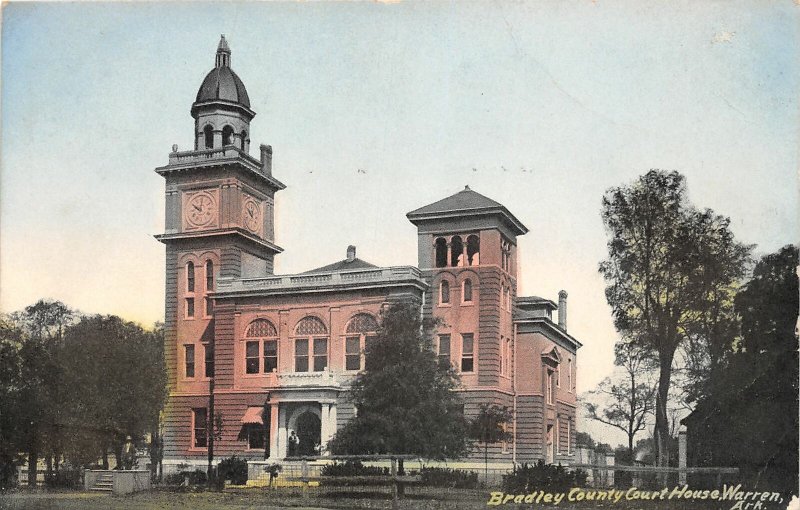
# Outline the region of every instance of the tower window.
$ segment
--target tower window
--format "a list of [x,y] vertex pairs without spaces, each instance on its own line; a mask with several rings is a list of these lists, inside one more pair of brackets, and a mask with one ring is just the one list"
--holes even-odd
[[206,277],[206,291],[214,291],[214,265],[212,260],[208,260],[205,267]]
[[472,372],[474,369],[474,337],[472,333],[462,334],[462,347],[461,370],[463,372]]
[[472,283],[470,279],[466,279],[463,283],[463,302],[472,302],[473,299],[472,294]]
[[213,129],[211,125],[206,125],[203,131],[204,135],[204,139],[205,149],[209,149],[213,148]]
[[450,363],[450,344],[451,336],[448,334],[439,335],[438,352],[438,360],[441,367],[447,368]]
[[193,437],[192,444],[194,448],[207,448],[207,418],[206,414],[207,410],[204,408],[192,409],[193,417],[192,415],[193,427]]
[[443,280],[440,285],[440,304],[450,304],[450,290],[449,281]]
[[451,266],[453,267],[464,266],[464,246],[461,237],[457,236],[454,236],[451,241]]
[[227,125],[223,127],[222,134],[222,145],[224,146],[231,145],[232,141],[233,132],[233,128]]
[[205,362],[205,377],[209,378],[214,377],[214,350],[213,345],[209,344],[204,344],[205,354],[204,360]]
[[246,144],[247,138],[247,133],[246,131],[242,131],[241,136],[241,148],[242,152],[247,150]]
[[187,269],[187,292],[195,292],[195,267],[193,262],[188,262],[186,267]]
[[195,375],[195,345],[184,345],[185,353],[185,376],[188,378],[193,378]]
[[443,238],[437,238],[435,242],[435,266],[438,268],[447,266],[447,241]]
[[470,235],[467,239],[467,264],[471,266],[476,266],[480,264],[480,258],[479,254],[480,248],[480,241],[478,235]]

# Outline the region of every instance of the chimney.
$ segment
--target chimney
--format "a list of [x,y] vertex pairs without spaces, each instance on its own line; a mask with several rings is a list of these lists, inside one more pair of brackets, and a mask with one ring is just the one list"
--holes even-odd
[[262,171],[263,169],[264,174],[271,177],[272,175],[272,147],[269,145],[260,144]]
[[352,245],[349,245],[347,249],[347,256],[346,258],[347,262],[352,262],[355,260],[356,256],[356,247]]
[[565,331],[567,330],[567,298],[568,294],[565,290],[561,290],[558,295],[559,296],[558,313],[558,326]]

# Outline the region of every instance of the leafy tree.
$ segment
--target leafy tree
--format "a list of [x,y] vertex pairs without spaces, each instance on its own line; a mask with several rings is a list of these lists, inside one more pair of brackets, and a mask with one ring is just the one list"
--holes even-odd
[[[729,219],[715,214],[711,210],[700,211],[688,204],[684,177],[677,172],[652,170],[630,185],[609,189],[603,197],[602,218],[609,236],[607,259],[600,264],[600,270],[607,282],[606,297],[612,309],[616,328],[626,337],[655,355],[659,369],[656,395],[654,436],[656,440],[658,465],[668,465],[669,427],[667,404],[676,352],[706,315],[720,317],[725,315],[711,313],[715,305],[728,311],[733,303],[725,296],[730,296],[745,272],[751,248],[737,243],[729,229]],[[725,341],[726,337],[721,334],[721,339],[707,333],[704,339],[710,345]]]
[[798,263],[798,248],[787,246],[777,252],[763,257],[755,266],[752,277],[735,297],[736,312],[741,316],[741,338],[728,358],[725,370],[706,394],[702,395],[695,412],[683,421],[688,425],[690,448],[698,465],[728,465],[741,467],[742,474],[757,486],[762,483],[779,490],[797,493],[798,445],[798,339],[795,329],[799,302],[796,270]]
[[481,404],[478,415],[470,422],[469,437],[480,442],[484,445],[485,475],[488,480],[488,444],[495,443],[509,440],[511,435],[506,428],[507,424],[511,421],[512,415],[508,408],[495,405]]
[[0,493],[11,487],[14,478],[16,466],[23,464],[24,460],[20,454],[24,449],[24,436],[25,424],[21,422],[20,418],[24,404],[22,397],[24,385],[22,370],[22,358],[19,351],[22,344],[23,334],[12,322],[0,317]]
[[615,364],[621,369],[614,378],[606,378],[598,385],[597,389],[589,393],[589,399],[584,403],[590,418],[623,431],[628,436],[628,458],[633,458],[635,435],[647,427],[647,419],[652,414],[654,407],[655,386],[650,375],[653,367],[652,358],[634,343],[622,341],[615,345]]
[[64,384],[70,389],[69,402],[71,430],[92,435],[106,469],[108,465],[107,456],[110,449],[114,453],[118,465],[123,465],[123,450],[129,438],[136,444],[140,444],[145,433],[157,431],[159,414],[165,397],[166,380],[161,338],[159,334],[143,330],[140,326],[113,316],[96,315],[84,318],[78,323],[66,330],[61,357],[64,373]]
[[578,431],[576,434],[576,446],[580,447],[584,447],[592,450],[596,447],[596,443],[589,433]]
[[48,475],[52,476],[52,462],[55,457],[57,469],[64,445],[64,408],[61,404],[66,390],[60,382],[62,372],[56,354],[62,341],[64,330],[77,318],[78,314],[59,301],[39,300],[38,302],[10,315],[9,320],[19,332],[20,384],[18,397],[24,404],[18,410],[16,416],[23,432],[23,448],[27,455],[29,485],[35,486],[39,458],[43,453],[47,461]]
[[351,398],[357,409],[356,416],[337,432],[328,445],[329,450],[337,454],[412,454],[431,459],[459,458],[468,451],[467,422],[463,415],[461,401],[454,391],[459,381],[451,366],[440,366],[432,347],[431,333],[435,323],[421,320],[419,306],[409,303],[397,303],[386,308],[382,313],[380,327],[374,340],[366,348],[368,368],[357,376],[352,385]]

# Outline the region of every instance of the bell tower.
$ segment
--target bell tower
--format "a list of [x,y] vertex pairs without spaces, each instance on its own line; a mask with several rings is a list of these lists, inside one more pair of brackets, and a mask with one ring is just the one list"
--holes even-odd
[[259,160],[249,155],[249,127],[255,113],[250,107],[249,97],[242,81],[231,68],[231,49],[222,35],[215,56],[214,67],[203,80],[190,111],[194,121],[194,148],[183,152],[174,144],[167,165],[157,168],[156,172],[165,178],[165,232],[155,237],[166,245],[166,268],[165,346],[170,394],[190,392],[196,394],[208,391],[208,382],[213,372],[214,295],[217,279],[272,275],[275,256],[283,250],[274,243],[274,196],[286,186],[272,176],[272,147],[262,144]]
[[[512,388],[511,375],[513,348],[513,310],[517,287],[516,238],[529,230],[501,204],[472,190],[468,186],[456,194],[408,213],[407,217],[418,229],[419,267],[430,286],[426,298],[425,314],[442,320],[438,332],[438,353],[441,360],[449,358],[455,369],[461,373],[461,381],[466,389],[509,392]],[[505,404],[503,393],[492,395],[497,403]],[[464,397],[469,407],[473,392]]]

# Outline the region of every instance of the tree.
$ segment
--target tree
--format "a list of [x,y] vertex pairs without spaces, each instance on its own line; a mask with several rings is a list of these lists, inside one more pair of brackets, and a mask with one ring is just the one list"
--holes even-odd
[[84,318],[65,332],[61,360],[64,371],[64,383],[70,390],[67,401],[70,412],[70,428],[78,436],[90,434],[107,469],[109,448],[114,454],[119,467],[123,465],[123,450],[129,439],[135,444],[140,443],[146,433],[157,432],[159,414],[165,398],[166,379],[161,338],[158,332],[145,331],[138,325],[113,316],[96,315]]
[[488,444],[509,440],[512,436],[506,429],[507,424],[511,421],[512,417],[511,413],[508,408],[495,405],[481,404],[478,415],[470,422],[469,437],[484,444],[485,475],[488,480]]
[[57,470],[64,445],[63,426],[65,409],[60,405],[64,400],[64,387],[60,382],[62,372],[56,354],[62,341],[64,330],[77,318],[78,314],[59,301],[39,300],[38,302],[10,315],[9,320],[19,332],[20,383],[18,396],[25,404],[18,409],[17,418],[22,427],[24,448],[28,457],[28,484],[36,486],[38,462],[41,454],[45,453],[49,476],[52,470],[54,457]]
[[598,385],[597,389],[589,393],[589,398],[594,399],[585,402],[588,417],[621,430],[628,436],[628,458],[633,459],[635,435],[647,427],[647,418],[652,414],[654,407],[655,385],[650,376],[653,366],[651,357],[634,343],[622,341],[615,345],[615,364],[622,369],[614,379],[606,378]]
[[23,332],[16,327],[12,322],[0,317],[0,493],[11,487],[14,478],[16,466],[21,465],[24,461],[20,454],[24,449],[24,435],[25,425],[20,419],[24,403],[22,399],[24,384],[22,372],[22,358],[19,351],[23,340]]
[[367,369],[359,374],[352,384],[350,397],[358,412],[334,437],[328,444],[328,449],[337,454],[411,454],[431,459],[459,458],[468,451],[467,422],[463,415],[462,404],[455,391],[459,380],[451,366],[441,366],[432,348],[431,333],[436,324],[421,319],[419,306],[409,303],[397,303],[383,310],[376,338],[366,346]]
[[[658,465],[668,465],[669,423],[667,408],[673,364],[677,350],[697,325],[699,320],[716,305],[728,309],[733,305],[725,296],[730,296],[745,272],[751,248],[737,243],[729,229],[729,220],[708,210],[698,211],[688,203],[684,177],[677,172],[652,170],[630,185],[608,189],[602,200],[602,218],[608,234],[608,258],[600,264],[600,271],[607,283],[606,296],[613,313],[616,328],[625,336],[656,355],[659,370],[656,395],[654,432]],[[704,339],[714,345],[717,340],[709,335]]]
[[728,357],[724,372],[701,398],[694,412],[684,421],[687,425],[695,462],[699,465],[727,465],[740,467],[743,477],[751,479],[756,486],[762,483],[782,491],[797,493],[798,447],[798,337],[795,329],[799,302],[796,270],[798,263],[798,248],[787,246],[777,252],[764,257],[756,264],[751,278],[735,297],[736,312],[741,318],[741,337]]

